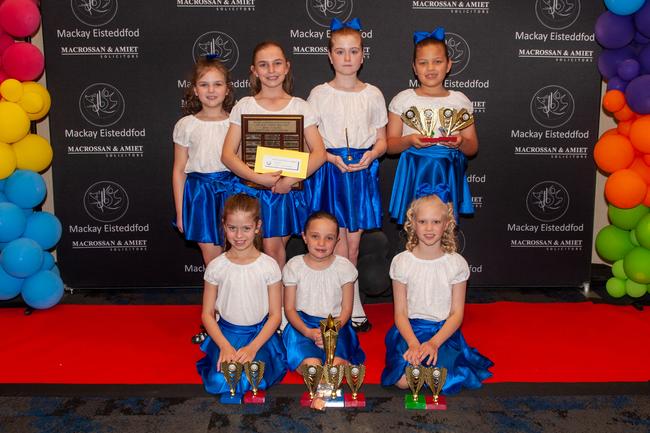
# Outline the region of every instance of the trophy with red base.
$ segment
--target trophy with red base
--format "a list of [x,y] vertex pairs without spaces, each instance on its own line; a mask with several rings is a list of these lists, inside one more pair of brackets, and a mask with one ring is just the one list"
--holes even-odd
[[425,375],[425,381],[433,393],[433,396],[426,396],[426,410],[446,410],[447,408],[446,400],[444,396],[440,396],[443,386],[446,380],[447,370],[444,368],[432,367],[427,369]]
[[251,385],[251,390],[244,394],[243,402],[249,404],[265,404],[265,393],[263,390],[259,390],[259,385],[263,377],[265,365],[263,361],[253,361],[244,363],[243,367],[246,377]]
[[365,365],[347,365],[345,368],[345,375],[347,383],[351,391],[351,394],[347,393],[344,394],[344,407],[366,407],[365,395],[358,392],[363,382],[365,375]]
[[316,393],[320,384],[324,370],[322,365],[302,365],[301,370],[302,376],[308,391],[303,394],[300,401],[301,406],[310,407],[312,406],[316,397]]

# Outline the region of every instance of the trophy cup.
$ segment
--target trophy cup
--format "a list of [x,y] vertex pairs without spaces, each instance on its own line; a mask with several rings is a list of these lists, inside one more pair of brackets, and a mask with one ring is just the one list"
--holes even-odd
[[434,395],[426,397],[426,409],[431,410],[446,410],[447,408],[446,400],[444,396],[439,396],[446,380],[447,370],[444,368],[436,367],[426,368],[425,380]]
[[247,379],[251,385],[251,391],[246,392],[243,399],[244,403],[251,404],[263,404],[265,401],[265,393],[263,390],[259,390],[259,385],[263,377],[265,365],[263,361],[253,361],[244,363],[243,368]]
[[365,365],[347,365],[345,368],[345,375],[347,383],[351,391],[351,395],[346,393],[344,395],[344,401],[345,407],[365,407],[366,405],[365,395],[358,392],[363,382],[365,375]]
[[459,110],[448,108],[443,108],[439,109],[440,131],[444,136],[450,136],[455,132],[457,132],[469,126],[474,123],[474,117],[464,108]]
[[325,355],[324,378],[326,383],[321,388],[325,393],[329,391],[330,395],[326,402],[326,407],[344,407],[344,400],[339,389],[344,375],[344,367],[340,365],[334,365],[334,360],[338,337],[338,331],[340,327],[340,321],[334,320],[331,313],[328,318],[320,321],[320,327]]
[[303,394],[301,398],[301,406],[310,407],[315,396],[316,396],[316,392],[323,376],[324,368],[320,365],[303,365],[301,369],[304,382],[307,387],[308,391]]
[[472,124],[474,121],[473,115],[469,113],[466,109],[440,108],[437,113],[431,108],[422,109],[411,105],[400,117],[406,125],[415,130],[420,134],[426,137],[420,140],[429,143],[456,141],[456,138],[452,134],[465,128]]
[[242,404],[242,396],[236,393],[236,388],[241,376],[243,368],[242,364],[238,362],[228,361],[224,361],[221,365],[221,370],[230,389],[230,394],[222,394],[220,400],[222,404]]
[[425,382],[425,377],[426,375],[425,368],[419,365],[408,365],[405,371],[405,375],[407,383],[412,393],[405,396],[405,409],[426,409],[426,404],[425,397],[419,394],[421,388]]

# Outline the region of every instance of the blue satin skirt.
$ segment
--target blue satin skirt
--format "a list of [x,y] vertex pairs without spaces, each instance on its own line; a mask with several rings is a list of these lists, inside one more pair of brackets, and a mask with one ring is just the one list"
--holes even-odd
[[224,237],[222,223],[223,206],[226,200],[233,193],[233,184],[236,180],[236,176],[229,171],[211,173],[188,173],[185,182],[183,200],[183,225],[185,238],[192,241],[220,245],[224,245]]
[[467,165],[467,158],[462,152],[445,146],[435,145],[420,149],[412,147],[403,152],[400,157],[394,180],[389,207],[389,212],[392,218],[396,219],[398,224],[404,224],[408,208],[415,197],[415,193],[419,185],[426,183],[434,187],[438,184],[446,184],[449,188],[457,220],[459,214],[474,214],[472,199],[465,173]]
[[[280,338],[275,332],[271,337],[259,350],[254,359],[265,363],[265,370],[259,389],[263,390],[282,380],[286,372],[286,354]],[[229,393],[230,389],[223,374],[216,371],[216,364],[219,358],[220,350],[210,337],[207,337],[199,348],[207,355],[196,362],[197,370],[202,378],[206,392],[213,394],[220,394]],[[267,319],[256,325],[246,326],[235,325],[220,319],[218,324],[223,334],[234,348],[238,349],[247,345],[258,335]],[[243,372],[235,392],[242,394],[250,390],[251,386]]]
[[[447,395],[457,393],[463,388],[473,389],[480,388],[483,381],[491,377],[492,373],[488,371],[489,367],[493,366],[493,362],[479,353],[476,349],[468,346],[459,328],[439,349],[437,366],[447,368],[447,377],[442,392]],[[385,364],[381,377],[381,385],[388,386],[395,384],[404,373],[408,363],[402,356],[409,347],[394,324],[385,337],[385,343],[387,350]],[[408,319],[415,334],[421,344],[428,341],[438,332],[445,321],[435,322],[422,319]],[[428,363],[428,358],[424,358],[423,364]]]
[[[376,158],[368,168],[360,171],[342,173],[334,164],[327,162],[307,179],[305,188],[313,211],[327,211],[336,217],[340,226],[351,232],[380,228],[382,221],[382,211],[378,172],[379,168],[379,162]],[[359,162],[364,153],[371,149],[348,149],[352,160],[347,160],[348,148],[339,148],[337,149],[326,149],[330,154],[340,156],[347,165]]]
[[[325,360],[325,354],[324,350],[320,348],[310,339],[298,332],[289,322],[283,331],[282,338],[284,345],[287,350],[287,362],[290,370],[297,370],[304,359],[309,358],[319,358],[324,364]],[[337,346],[335,352],[335,356],[339,357],[353,364],[359,364],[365,362],[365,354],[361,348],[356,334],[351,325],[351,321],[348,321],[339,331]],[[323,318],[312,316],[300,311],[298,313],[308,328],[318,328]]]
[[263,238],[279,237],[293,235],[300,235],[310,211],[304,190],[292,190],[286,194],[278,194],[274,193],[269,190],[252,188],[246,185],[239,179],[235,186],[237,192],[244,193],[257,198],[260,202],[262,221],[262,234]]

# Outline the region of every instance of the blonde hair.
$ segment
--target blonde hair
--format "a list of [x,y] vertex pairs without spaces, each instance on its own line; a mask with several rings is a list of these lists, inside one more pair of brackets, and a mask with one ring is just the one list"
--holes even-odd
[[184,115],[189,115],[196,114],[202,110],[202,105],[194,90],[199,79],[209,70],[214,69],[222,73],[228,89],[227,93],[222,104],[223,109],[229,113],[233,108],[235,101],[235,93],[229,70],[218,59],[214,58],[201,57],[195,64],[190,79],[190,86],[186,90],[183,99],[184,103],[182,111]]
[[[261,221],[261,211],[259,201],[255,198],[245,194],[239,193],[228,198],[225,203],[223,211],[222,222],[225,228],[226,221],[229,215],[239,211],[250,214],[256,225]],[[261,252],[262,246],[262,229],[261,225],[254,239],[254,245],[257,250]],[[225,242],[224,247],[224,251],[228,251],[232,246],[224,235]]]
[[[251,66],[254,66],[257,53],[263,49],[269,47],[275,47],[279,48],[285,60],[288,61],[285,51],[279,43],[271,40],[267,40],[260,43],[254,48],[252,57]],[[253,96],[257,95],[261,90],[261,83],[259,79],[252,70],[249,79],[251,94]],[[292,95],[293,89],[293,81],[292,68],[290,66],[282,85],[284,90],[287,94]]]
[[442,235],[441,244],[442,250],[446,253],[453,253],[457,251],[457,246],[455,234],[456,224],[452,203],[444,203],[437,195],[428,195],[412,201],[406,214],[406,220],[404,224],[404,229],[407,236],[406,249],[412,252],[419,241],[415,232],[416,213],[420,207],[428,204],[445,207],[446,211],[447,225]]

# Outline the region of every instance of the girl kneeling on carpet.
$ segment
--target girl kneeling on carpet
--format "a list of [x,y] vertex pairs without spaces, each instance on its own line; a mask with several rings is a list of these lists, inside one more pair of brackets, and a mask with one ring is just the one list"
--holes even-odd
[[[223,223],[226,241],[224,253],[210,262],[206,269],[203,299],[202,320],[209,336],[200,346],[206,356],[197,362],[197,369],[203,380],[206,391],[215,394],[229,393],[229,389],[224,376],[220,371],[222,361],[235,361],[243,363],[255,360],[263,361],[265,365],[264,375],[258,389],[266,389],[283,378],[286,372],[286,354],[280,338],[276,333],[281,319],[282,287],[281,272],[275,260],[260,251],[262,235],[259,202],[254,198],[241,193],[227,199],[223,213]],[[243,374],[235,392],[243,394],[252,388]]]
[[408,388],[404,372],[408,364],[421,364],[447,368],[447,378],[443,388],[443,394],[454,394],[464,387],[471,389],[479,388],[484,380],[492,376],[488,369],[494,364],[475,349],[468,346],[460,330],[464,311],[466,284],[469,277],[469,267],[464,258],[456,252],[455,220],[447,185],[439,185],[434,188],[424,183],[416,192],[416,198],[409,207],[404,228],[407,234],[406,250],[393,258],[390,269],[390,276],[393,281],[394,313],[395,324],[386,335],[386,364],[381,377],[382,386],[395,385],[401,388]]
[[358,273],[354,265],[345,257],[334,255],[335,246],[339,238],[339,227],[336,217],[326,212],[316,212],[308,218],[302,235],[309,253],[293,257],[285,266],[283,272],[285,313],[289,322],[285,328],[282,336],[287,352],[287,360],[290,370],[296,370],[303,364],[323,364],[325,360],[322,337],[319,327],[320,321],[330,315],[341,322],[335,354],[334,364],[342,364],[346,363],[359,364],[365,360],[365,355],[360,347],[358,338],[351,325],[350,317],[352,313],[354,282],[357,278]]

